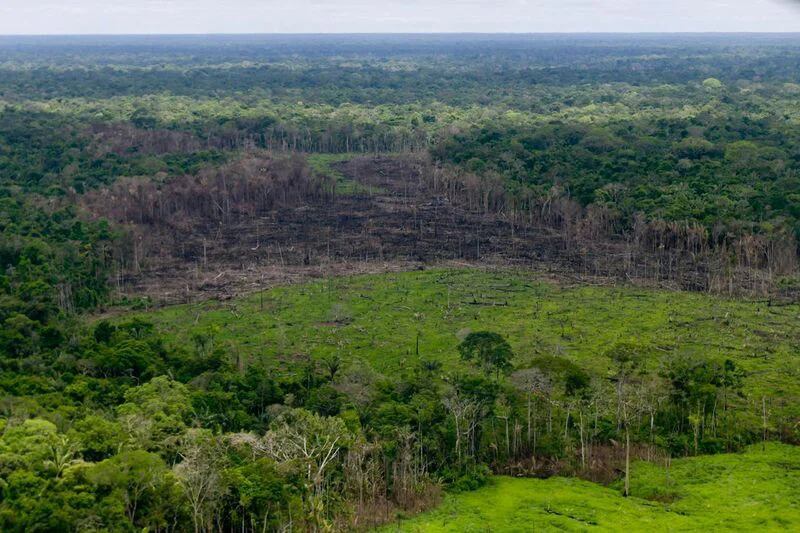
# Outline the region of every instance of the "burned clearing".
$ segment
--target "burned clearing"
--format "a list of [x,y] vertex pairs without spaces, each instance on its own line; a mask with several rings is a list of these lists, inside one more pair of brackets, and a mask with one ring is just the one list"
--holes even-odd
[[[212,297],[227,297],[280,283],[324,275],[409,269],[451,262],[514,265],[538,267],[575,260],[575,254],[564,249],[562,239],[554,230],[530,225],[515,225],[495,213],[487,214],[472,212],[433,190],[422,177],[420,166],[411,161],[387,157],[363,157],[337,166],[348,179],[361,184],[364,189],[352,194],[337,194],[332,190],[313,198],[310,194],[287,205],[252,209],[233,208],[228,217],[193,216],[177,220],[132,224],[131,253],[136,255],[126,274],[119,279],[119,287],[124,293],[149,295],[156,301],[173,302]],[[103,214],[104,206],[95,203],[94,209]]]
[[342,180],[313,173],[302,158],[260,154],[220,169],[210,178],[186,177],[162,183],[120,182],[114,189],[88,195],[84,201],[92,215],[107,217],[129,228],[126,246],[116,252],[121,267],[115,283],[120,294],[145,296],[158,303],[176,303],[208,298],[227,298],[284,283],[329,275],[405,270],[445,264],[524,267],[564,279],[598,283],[631,282],[694,290],[723,292],[730,290],[777,294],[763,269],[741,266],[737,268],[713,268],[726,260],[724,253],[686,240],[647,237],[653,227],[634,235],[616,234],[603,215],[563,201],[511,208],[494,198],[492,189],[469,182],[469,177],[455,176],[420,156],[362,156],[334,164],[336,172],[351,186],[342,194]]

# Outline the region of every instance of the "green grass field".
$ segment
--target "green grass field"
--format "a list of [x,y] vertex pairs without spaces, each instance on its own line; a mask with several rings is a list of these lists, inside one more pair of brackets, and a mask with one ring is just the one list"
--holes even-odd
[[[615,343],[632,339],[655,346],[658,354],[682,353],[732,359],[746,371],[745,391],[753,401],[753,417],[759,417],[761,395],[771,398],[771,413],[797,416],[800,393],[800,306],[769,306],[767,302],[730,300],[701,294],[622,287],[563,286],[527,272],[466,269],[434,269],[422,271],[336,278],[280,287],[237,300],[170,307],[138,316],[154,322],[170,343],[190,349],[199,334],[227,352],[271,362],[277,371],[289,373],[299,368],[298,358],[338,355],[345,361],[363,360],[389,376],[419,359],[441,360],[447,370],[462,366],[455,347],[469,331],[488,329],[503,333],[514,347],[518,368],[540,354],[559,354],[600,375],[612,372],[604,352]],[[448,495],[440,509],[390,527],[385,531],[453,531],[626,530],[631,531],[744,530],[790,530],[800,528],[800,499],[795,488],[800,484],[800,448],[770,444],[764,452],[757,446],[746,453],[674,460],[667,474],[663,465],[637,463],[632,479],[632,498],[622,498],[619,487],[605,487],[576,479],[554,478],[546,480],[499,478],[477,492]],[[660,357],[647,362],[655,371]]]
[[370,194],[380,192],[376,189],[372,189],[363,185],[358,182],[348,178],[341,172],[333,167],[332,165],[350,160],[358,156],[358,154],[338,154],[314,153],[307,156],[308,163],[312,170],[318,174],[328,176],[336,180],[336,190],[337,194],[345,195]]
[[[609,373],[609,361],[602,354],[616,342],[633,339],[656,346],[656,353],[684,353],[732,359],[748,373],[744,389],[756,399],[762,394],[784,400],[782,409],[794,409],[791,399],[800,397],[800,306],[769,306],[764,302],[735,301],[700,294],[621,287],[564,287],[523,272],[434,269],[423,271],[337,278],[278,288],[230,302],[210,302],[166,308],[140,316],[154,322],[173,344],[192,347],[192,339],[197,333],[212,338],[215,345],[245,357],[263,358],[290,372],[298,354],[318,358],[338,353],[345,361],[360,359],[382,372],[392,373],[418,359],[440,359],[448,369],[460,364],[456,347],[467,332],[488,329],[505,334],[515,350],[517,366],[542,353],[567,357],[593,372]],[[654,370],[659,363],[655,360],[649,363]]]
[[[800,448],[769,443],[764,451],[758,445],[744,453],[690,458],[672,461],[668,476],[665,467],[642,462],[635,465],[632,476],[632,497],[624,498],[619,490],[575,479],[551,478],[546,480],[497,477],[486,487],[474,492],[447,495],[439,509],[384,528],[384,533],[395,531],[411,532],[566,531],[602,530],[607,531],[797,531],[800,527]],[[668,493],[678,497],[669,504],[642,498],[659,498]]]

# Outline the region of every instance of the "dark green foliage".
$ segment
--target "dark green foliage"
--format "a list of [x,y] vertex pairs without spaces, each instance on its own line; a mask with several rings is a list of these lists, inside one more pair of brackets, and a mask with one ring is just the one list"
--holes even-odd
[[334,416],[339,414],[342,406],[342,395],[335,389],[329,385],[325,385],[315,389],[310,395],[306,403],[306,408],[323,416]]
[[[557,122],[544,125],[501,122],[465,132],[445,140],[434,149],[436,157],[480,174],[497,173],[512,182],[509,188],[529,187],[535,194],[544,196],[554,187],[585,205],[593,204],[607,208],[620,217],[621,229],[630,228],[637,213],[669,221],[696,222],[711,228],[722,224],[733,233],[772,231],[785,228],[793,232],[800,230],[799,214],[787,195],[794,197],[799,193],[797,146],[799,140],[791,123],[776,117],[754,121],[739,116],[743,103],[738,101],[721,104],[712,100],[707,105],[721,106],[724,115],[699,114],[688,119],[617,119],[595,126]],[[710,98],[701,94],[700,101]]]
[[551,383],[558,384],[567,396],[574,396],[578,394],[588,387],[590,382],[590,376],[585,370],[573,362],[565,358],[552,356],[539,356],[531,361],[531,366],[542,371],[544,375],[548,377]]
[[499,378],[500,373],[508,373],[512,367],[513,352],[510,345],[501,335],[491,332],[477,332],[468,334],[462,343],[458,346],[458,350],[464,360],[469,361],[483,368],[486,373],[490,374],[494,373]]
[[233,523],[245,523],[247,527],[255,531],[277,530],[281,525],[280,516],[287,511],[295,494],[295,490],[280,473],[276,464],[268,459],[260,459],[231,469],[228,474],[231,491],[228,497],[232,500],[231,506],[234,510],[231,518]]

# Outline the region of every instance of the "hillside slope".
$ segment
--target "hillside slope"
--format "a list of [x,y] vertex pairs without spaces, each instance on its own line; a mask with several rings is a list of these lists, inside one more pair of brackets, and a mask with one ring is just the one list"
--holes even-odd
[[196,338],[206,338],[245,359],[266,360],[289,374],[298,368],[298,357],[319,360],[336,355],[346,362],[365,361],[382,373],[391,374],[419,360],[440,360],[450,371],[462,365],[455,347],[468,332],[488,328],[506,335],[516,354],[516,366],[523,368],[530,359],[543,355],[562,355],[596,375],[605,376],[611,371],[611,361],[603,354],[616,343],[633,340],[654,350],[647,364],[649,371],[657,371],[662,358],[672,354],[733,360],[746,374],[744,389],[752,404],[752,415],[760,419],[762,398],[766,397],[771,411],[796,415],[796,398],[800,397],[797,330],[800,305],[771,306],[766,302],[733,300],[692,293],[650,290],[627,287],[562,286],[522,271],[484,271],[473,269],[434,269],[423,271],[337,278],[278,288],[237,300],[170,307],[143,315],[178,346],[191,346]]
[[[449,495],[437,510],[383,529],[382,531],[424,532],[531,531],[623,531],[780,531],[800,528],[799,499],[795,488],[800,481],[800,448],[770,444],[764,451],[759,447],[752,448],[745,453],[691,458],[673,461],[668,475],[664,468],[647,463],[637,463],[633,475],[632,498],[623,498],[617,490],[574,479],[563,478],[537,479],[494,478],[489,486],[474,492]],[[643,499],[644,495],[651,498],[677,498],[671,504]]]

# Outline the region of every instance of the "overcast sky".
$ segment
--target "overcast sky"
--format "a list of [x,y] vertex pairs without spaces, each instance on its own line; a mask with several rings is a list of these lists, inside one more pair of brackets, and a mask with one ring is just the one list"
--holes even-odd
[[800,0],[226,0],[0,0],[0,34],[161,33],[428,32],[633,32],[716,31],[787,32],[800,31]]

